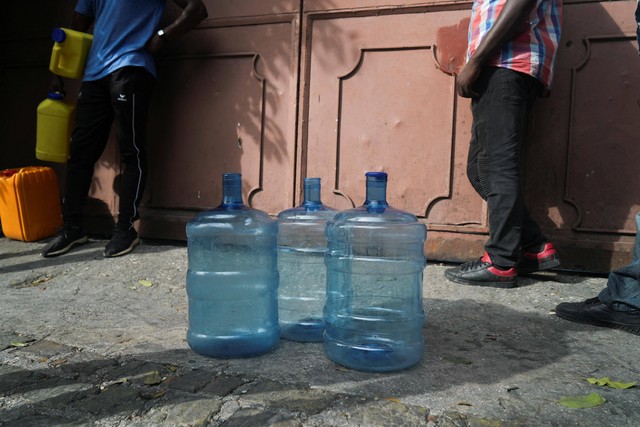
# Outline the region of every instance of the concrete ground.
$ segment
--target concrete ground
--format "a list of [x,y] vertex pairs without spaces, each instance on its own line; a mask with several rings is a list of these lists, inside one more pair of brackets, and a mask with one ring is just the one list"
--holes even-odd
[[[185,245],[146,241],[131,254],[116,259],[103,259],[104,240],[95,240],[59,258],[45,259],[38,255],[45,242],[26,243],[0,238],[0,425],[5,426],[385,426],[640,426],[640,387],[617,389],[587,383],[589,376],[631,383],[640,380],[640,337],[618,331],[567,322],[554,316],[553,307],[561,301],[579,301],[596,295],[606,285],[606,278],[550,273],[521,278],[516,289],[481,288],[452,284],[442,277],[446,266],[430,263],[425,270],[424,291],[426,349],[421,364],[399,373],[373,374],[342,368],[324,357],[321,344],[303,344],[282,340],[275,351],[260,357],[228,360],[204,358],[192,352],[186,344],[187,300],[185,289],[187,254]],[[607,400],[596,408],[572,409],[558,403],[565,396],[582,396],[595,393]]]

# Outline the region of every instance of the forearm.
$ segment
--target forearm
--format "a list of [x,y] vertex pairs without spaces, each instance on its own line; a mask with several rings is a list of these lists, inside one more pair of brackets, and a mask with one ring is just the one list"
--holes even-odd
[[[187,1],[184,5],[183,11],[174,22],[163,28],[163,30],[167,39],[174,39],[186,33],[195,27],[208,16],[207,10],[201,1]],[[173,0],[179,5],[184,2]]]

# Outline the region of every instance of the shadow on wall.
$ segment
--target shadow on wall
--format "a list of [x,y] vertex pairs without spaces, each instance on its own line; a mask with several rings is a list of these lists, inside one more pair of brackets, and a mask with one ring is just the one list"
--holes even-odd
[[[226,1],[205,1],[212,17],[223,8],[236,17],[228,19],[217,15],[197,29],[166,46],[158,58],[159,77],[150,118],[149,151],[149,178],[145,203],[161,208],[202,209],[218,204],[221,194],[219,180],[222,172],[242,172],[247,184],[262,186],[265,172],[262,161],[285,165],[293,177],[295,159],[297,79],[300,14],[295,12],[281,18],[255,16],[253,9],[264,11],[284,11],[294,3],[286,0],[272,1],[267,9],[262,2],[233,5]],[[6,142],[0,148],[0,168],[42,164],[35,157],[35,108],[44,97],[51,79],[48,66],[52,43],[49,35],[54,26],[68,26],[74,4],[53,0],[36,12],[19,5],[9,6],[3,17],[21,18],[24,26],[10,25],[14,32],[0,31],[0,38],[9,38],[12,48],[0,63],[0,85],[14,102],[3,104],[0,132]],[[121,167],[113,131],[107,149],[98,163],[91,193],[111,204],[118,196],[112,193],[111,183]],[[70,81],[67,86],[67,98],[75,101],[80,82]],[[173,19],[180,10],[169,1],[166,19]],[[61,183],[64,188],[65,165],[55,164]],[[290,173],[278,171],[277,176]],[[117,212],[116,204],[109,209]]]
[[[268,8],[259,2],[233,6],[207,2],[211,17],[200,28],[167,46],[158,59],[159,75],[150,121],[150,182],[155,183],[149,189],[145,202],[148,206],[175,207],[198,210],[215,206],[221,199],[221,173],[240,171],[243,175],[243,189],[251,206],[253,196],[264,191],[272,201],[266,202],[272,214],[294,203],[293,197],[282,201],[282,194],[292,194],[292,189],[273,188],[284,183],[290,185],[295,172],[297,130],[296,126],[298,94],[300,12],[283,14],[293,4],[290,0],[270,1]],[[331,33],[331,37],[321,38],[318,43],[329,46],[339,56],[343,50],[339,35]],[[268,10],[275,11],[271,16],[251,16]],[[243,16],[232,23],[225,14]],[[170,8],[167,19],[171,19],[176,10]]]

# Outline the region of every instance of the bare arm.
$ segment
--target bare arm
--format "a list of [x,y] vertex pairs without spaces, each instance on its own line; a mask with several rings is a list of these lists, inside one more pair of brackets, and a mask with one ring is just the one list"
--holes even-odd
[[522,27],[537,4],[537,0],[507,0],[493,26],[482,40],[472,56],[467,63],[458,76],[457,81],[457,88],[458,94],[462,97],[470,98],[477,95],[477,92],[472,88],[480,74],[483,65],[505,45]]
[[186,33],[197,26],[203,20],[209,15],[201,0],[173,0],[173,2],[180,6],[183,10],[176,20],[162,29],[164,33],[163,37],[159,37],[157,34],[152,37],[148,44],[148,48],[151,53],[157,53],[165,40],[170,40],[178,37]]

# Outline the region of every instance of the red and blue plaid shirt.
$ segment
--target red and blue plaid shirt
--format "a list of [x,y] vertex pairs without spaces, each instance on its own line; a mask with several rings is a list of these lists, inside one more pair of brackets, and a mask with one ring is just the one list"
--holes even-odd
[[[522,22],[522,29],[515,38],[505,45],[497,55],[487,63],[487,65],[505,68],[531,75],[543,83],[548,89],[551,85],[554,74],[557,50],[561,32],[562,16],[562,0],[537,0],[537,6],[526,21]],[[469,30],[468,58],[472,56],[482,39],[492,27],[501,11],[507,0],[474,0]]]

